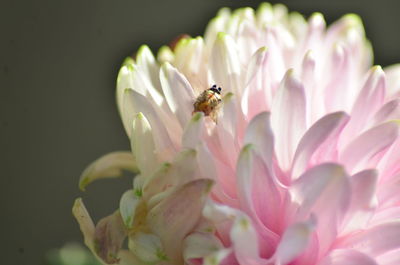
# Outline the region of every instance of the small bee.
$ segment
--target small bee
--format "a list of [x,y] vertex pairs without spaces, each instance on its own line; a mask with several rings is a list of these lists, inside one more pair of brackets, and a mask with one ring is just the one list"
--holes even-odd
[[221,96],[221,87],[216,88],[218,86],[214,85],[210,88],[205,90],[199,95],[194,103],[194,109],[193,113],[198,112],[203,112],[205,116],[210,116],[216,123],[217,119],[218,111],[221,101],[222,101]]

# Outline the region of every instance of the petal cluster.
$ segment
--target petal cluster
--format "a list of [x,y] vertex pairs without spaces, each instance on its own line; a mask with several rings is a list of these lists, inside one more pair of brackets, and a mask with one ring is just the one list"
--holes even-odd
[[[400,264],[400,65],[383,68],[372,65],[372,49],[365,35],[361,21],[355,14],[346,15],[327,28],[322,14],[316,13],[307,19],[295,12],[289,13],[284,6],[264,3],[256,10],[244,8],[233,11],[222,9],[207,27],[204,37],[182,37],[174,47],[163,46],[155,58],[147,46],[142,46],[134,59],[126,59],[118,75],[116,96],[119,111],[131,145],[131,152],[114,152],[95,161],[81,174],[80,189],[96,179],[119,176],[126,170],[137,173],[133,186],[122,195],[118,210],[94,225],[81,200],[77,199],[73,211],[81,227],[87,245],[99,259],[106,263],[136,264],[205,265],[334,265],[338,264],[371,265],[377,264],[388,265]],[[222,88],[222,101],[215,120],[193,109],[193,104],[198,96],[215,83]],[[129,242],[127,251],[122,246],[125,239]]]

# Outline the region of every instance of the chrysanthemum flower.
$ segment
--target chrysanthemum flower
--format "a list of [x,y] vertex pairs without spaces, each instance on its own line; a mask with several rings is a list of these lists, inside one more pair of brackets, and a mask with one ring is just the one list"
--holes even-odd
[[[334,265],[338,264],[367,265],[377,264],[388,265],[400,264],[400,141],[399,132],[400,102],[400,66],[392,66],[384,70],[379,66],[372,66],[372,49],[365,37],[362,23],[356,15],[347,15],[326,28],[322,14],[315,13],[307,21],[299,13],[287,13],[285,6],[262,4],[258,9],[244,8],[234,11],[223,8],[209,24],[204,37],[184,37],[173,47],[161,47],[156,60],[147,46],[141,47],[135,59],[129,58],[124,62],[117,79],[117,102],[124,126],[131,143],[131,152],[115,152],[100,158],[87,168],[81,178],[81,189],[97,178],[120,176],[123,169],[137,172],[133,186],[122,195],[118,211],[94,225],[80,198],[76,201],[73,211],[80,224],[87,246],[105,263],[137,264],[282,265]],[[222,88],[222,101],[215,110],[215,119],[194,109],[195,98],[214,84]],[[127,250],[121,249],[126,238],[128,242]]]

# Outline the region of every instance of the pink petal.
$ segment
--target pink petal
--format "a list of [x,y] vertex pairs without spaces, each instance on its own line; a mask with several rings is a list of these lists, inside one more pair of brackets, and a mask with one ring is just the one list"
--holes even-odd
[[338,246],[343,247],[355,249],[368,254],[375,257],[376,256],[381,255],[389,251],[400,248],[400,222],[399,220],[391,222],[386,223],[367,229],[369,230],[362,231],[351,236],[348,236],[341,241]]
[[350,177],[352,195],[350,204],[348,212],[344,222],[344,227],[341,232],[343,234],[359,229],[365,228],[372,215],[374,212],[376,195],[375,195],[377,183],[378,173],[376,170],[364,170]]
[[365,132],[352,141],[340,154],[339,159],[346,167],[349,172],[353,172],[361,169],[365,167],[371,158],[378,153],[388,147],[395,141],[399,134],[399,126],[394,122],[388,122],[377,126]]
[[324,142],[329,140],[334,141],[332,138],[338,135],[348,121],[349,117],[346,113],[342,112],[336,112],[327,115],[318,120],[316,123],[309,128],[301,139],[299,143],[293,160],[292,173],[292,178],[295,179],[301,174],[302,174],[309,164],[310,160],[314,153]]
[[168,257],[171,263],[182,263],[181,250],[183,238],[195,227],[198,222],[207,196],[211,189],[213,182],[207,179],[201,179],[192,181],[182,186],[162,201],[156,206],[150,210],[146,219],[151,230],[160,237]]
[[377,125],[384,122],[392,120],[400,119],[400,99],[395,99],[388,102],[380,108],[374,116],[372,123],[373,125]]
[[286,74],[281,83],[281,85],[275,95],[271,109],[271,126],[275,135],[280,135],[275,140],[275,151],[280,165],[283,170],[289,170],[294,153],[298,143],[306,127],[306,123],[305,96],[303,86],[293,77],[293,70],[289,70]]
[[308,246],[310,239],[314,229],[315,224],[315,220],[311,217],[310,220],[306,222],[295,223],[286,229],[281,239],[274,255],[271,259],[276,264],[288,264],[301,254]]
[[111,178],[118,177],[122,175],[124,170],[130,171],[135,173],[139,170],[136,165],[136,162],[131,152],[125,151],[117,151],[105,155],[99,158],[90,164],[83,172],[80,177],[79,184],[79,188],[84,191],[87,185],[94,181],[98,179],[107,178]]
[[[377,169],[380,171],[381,175],[380,181],[382,182],[386,181],[390,181],[392,178],[400,173],[400,138],[398,137],[396,141],[394,143],[384,155],[380,161],[377,166]],[[399,122],[398,126],[398,128],[400,124]]]
[[383,70],[379,66],[375,66],[370,72],[368,78],[360,92],[351,112],[351,119],[349,123],[344,130],[341,139],[341,143],[345,144],[352,140],[353,137],[359,132],[364,131],[366,125],[369,120],[372,116],[378,109],[383,103],[385,96],[385,76]]
[[334,250],[320,262],[319,261],[318,265],[345,265],[343,264],[350,265],[378,265],[378,263],[371,257],[363,253],[350,249],[336,249],[338,250]]
[[293,217],[287,217],[288,221],[292,220],[294,221],[306,219],[313,212],[317,218],[319,224],[316,230],[320,244],[320,256],[325,253],[337,235],[339,227],[348,208],[351,196],[350,183],[347,175],[342,167],[336,164],[329,163],[319,165],[306,171],[301,177],[294,182],[289,191],[292,205],[289,212],[292,212]]
[[396,250],[391,251],[382,255],[378,256],[376,259],[379,265],[396,265],[400,264],[400,249],[396,249]]
[[257,220],[256,224],[261,225],[261,227],[265,226],[268,230],[277,231],[278,227],[278,213],[280,209],[281,197],[272,177],[268,174],[268,170],[263,162],[256,153],[253,145],[249,144],[244,146],[240,154],[237,164],[236,174],[237,176],[238,198],[244,211],[255,220]]
[[384,71],[386,75],[387,85],[388,98],[390,99],[394,99],[399,97],[400,95],[400,64],[395,64],[384,68]]
[[250,220],[247,216],[243,215],[238,215],[232,227],[231,233],[231,237],[234,251],[236,258],[240,264],[253,265],[261,265],[265,264],[266,260],[261,258],[259,254],[259,248],[257,232],[254,228]]

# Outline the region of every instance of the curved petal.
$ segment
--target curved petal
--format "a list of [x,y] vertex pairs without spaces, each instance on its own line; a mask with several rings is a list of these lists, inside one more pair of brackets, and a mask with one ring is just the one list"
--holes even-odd
[[94,235],[95,249],[96,254],[105,262],[108,264],[114,264],[119,262],[118,253],[121,248],[124,241],[127,235],[127,231],[125,228],[119,211],[116,211],[115,213],[101,219],[96,226]]
[[121,176],[124,170],[130,171],[134,173],[138,173],[138,169],[136,165],[136,162],[131,152],[125,151],[117,151],[105,155],[99,158],[93,162],[88,166],[86,168],[81,175],[79,181],[79,187],[83,192],[87,185],[94,181],[98,179],[107,178],[113,178]]
[[137,194],[135,194],[133,190],[127,190],[122,196],[120,200],[119,209],[121,216],[125,226],[129,229],[132,228],[135,212],[140,200],[140,196],[137,196]]
[[94,238],[95,231],[95,227],[93,222],[86,208],[83,203],[81,198],[77,198],[74,203],[72,210],[72,212],[74,216],[78,222],[80,227],[80,229],[84,237],[84,241],[86,246],[94,253],[95,253]]
[[204,113],[200,112],[196,112],[192,117],[185,127],[182,138],[182,147],[194,149],[198,145],[201,140],[201,138],[204,126]]
[[348,176],[344,170],[340,165],[331,163],[325,163],[317,166],[308,170],[299,178],[293,183],[289,190],[291,204],[288,213],[287,221],[292,221],[304,220],[312,213],[315,215],[319,223],[324,225],[319,225],[316,230],[320,244],[320,255],[324,254],[328,249],[336,237],[349,205],[351,196],[350,184]]
[[190,260],[195,259],[204,258],[223,248],[221,241],[215,236],[213,234],[196,232],[189,235],[184,239],[183,244],[183,255],[185,263],[192,264]]
[[395,250],[394,250],[379,256],[376,259],[379,265],[396,265],[400,264],[400,248]]
[[372,256],[376,257],[392,250],[400,248],[400,221],[397,221],[381,224],[347,237],[342,240],[339,244],[340,247],[350,248],[355,249],[359,251],[367,253]]
[[365,254],[355,250],[349,249],[336,249],[338,250],[334,250],[327,256],[321,261],[317,264],[320,265],[344,265],[342,264],[351,265],[378,265],[378,263],[371,257]]
[[175,68],[168,63],[164,63],[161,68],[160,73],[160,78],[163,91],[166,99],[171,110],[177,117],[179,121],[182,129],[190,119],[191,115],[193,111],[193,104],[195,100],[195,96],[193,92],[193,89],[183,74],[182,74]]
[[163,251],[163,247],[161,241],[159,237],[153,234],[145,233],[141,232],[137,232],[132,236],[130,237],[129,244],[129,248],[134,254],[136,256],[142,261],[146,263],[152,263],[161,262],[167,260],[166,254]]
[[134,117],[131,136],[131,146],[132,152],[137,161],[137,165],[141,173],[141,175],[146,176],[150,175],[154,169],[154,165],[158,163],[158,160],[156,156],[155,149],[154,139],[151,126],[145,116],[140,112]]
[[394,122],[387,122],[377,126],[370,129],[359,136],[355,139],[341,152],[339,156],[339,160],[344,164],[349,172],[353,172],[361,169],[365,167],[371,158],[379,152],[383,150],[388,147],[395,141],[399,134],[399,125]]
[[184,262],[182,261],[181,252],[182,242],[187,233],[193,229],[198,222],[202,212],[207,194],[210,192],[213,181],[208,179],[201,179],[192,181],[182,186],[172,193],[157,205],[150,210],[147,218],[147,222],[151,230],[160,237],[170,262],[175,264]]
[[293,160],[292,169],[292,178],[295,179],[302,174],[309,164],[311,158],[315,151],[326,141],[333,136],[337,136],[349,120],[349,116],[343,112],[336,112],[327,115],[318,120],[314,125],[309,128],[301,139],[299,143]]
[[216,84],[221,87],[226,91],[232,92],[239,97],[242,93],[242,88],[240,80],[241,71],[240,64],[237,47],[235,42],[233,38],[223,32],[219,32],[213,46],[212,53],[210,59],[210,67],[212,76]]
[[274,261],[276,265],[277,264],[288,264],[301,254],[305,250],[306,250],[310,241],[311,236],[314,230],[315,224],[314,218],[310,218],[307,222],[296,223],[287,228],[283,234],[283,235],[272,258],[268,261],[270,262]]
[[304,89],[301,83],[293,77],[293,70],[288,70],[283,79],[279,88],[274,97],[271,109],[271,126],[275,135],[280,135],[275,140],[275,152],[281,168],[285,171],[290,169],[291,162],[298,143],[306,128],[306,119],[305,98]]

